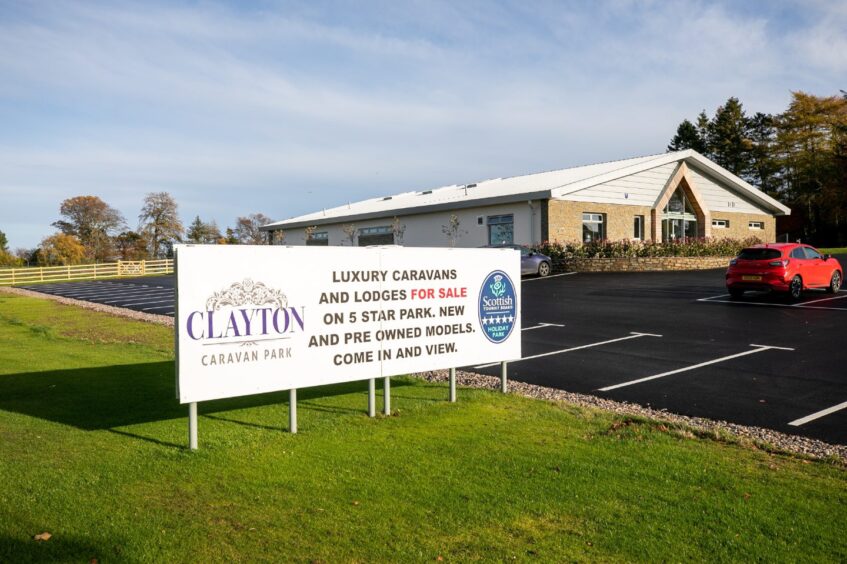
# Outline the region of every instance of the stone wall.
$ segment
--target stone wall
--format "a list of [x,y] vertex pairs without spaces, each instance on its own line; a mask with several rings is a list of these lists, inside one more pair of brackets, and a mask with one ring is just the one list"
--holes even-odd
[[633,229],[634,217],[638,215],[643,216],[644,220],[643,230],[645,238],[649,239],[651,231],[651,208],[644,206],[634,206],[558,200],[549,200],[548,205],[548,241],[582,241],[582,213],[600,213],[606,215],[606,239],[613,240],[632,239],[634,234]]
[[[726,237],[738,239],[746,239],[750,237],[756,237],[765,242],[775,242],[776,238],[775,217],[764,214],[758,214],[727,212],[711,212],[711,220],[729,220],[729,228],[720,228],[712,227],[711,234],[712,238],[721,238]],[[764,223],[764,230],[749,229],[749,221],[759,221]]]
[[553,272],[636,272],[697,270],[725,268],[733,257],[634,257],[630,258],[587,258],[553,259]]

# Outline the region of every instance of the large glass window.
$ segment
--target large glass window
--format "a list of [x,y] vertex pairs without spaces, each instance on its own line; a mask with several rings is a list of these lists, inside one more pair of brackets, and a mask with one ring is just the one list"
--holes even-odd
[[394,244],[394,234],[391,226],[379,226],[377,227],[373,227],[363,228],[359,230],[358,243],[359,246],[383,245],[390,245]]
[[311,234],[309,238],[306,242],[307,246],[328,246],[328,232],[316,232]]
[[662,213],[662,240],[666,241],[684,238],[693,238],[697,237],[697,218],[693,206],[682,188],[677,188],[668,201]]
[[489,245],[494,245],[513,244],[514,240],[514,216],[511,214],[502,215],[488,216],[487,220]]
[[583,241],[588,242],[602,240],[606,238],[606,229],[605,214],[597,213],[582,213],[582,227]]

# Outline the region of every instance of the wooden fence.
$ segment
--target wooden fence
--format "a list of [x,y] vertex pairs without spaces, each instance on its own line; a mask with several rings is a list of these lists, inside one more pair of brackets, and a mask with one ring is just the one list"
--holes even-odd
[[12,285],[43,282],[75,280],[82,280],[130,276],[139,276],[161,274],[169,274],[173,272],[173,259],[162,259],[160,260],[138,261],[119,261],[115,263],[90,264],[82,265],[6,269],[0,268],[0,285]]

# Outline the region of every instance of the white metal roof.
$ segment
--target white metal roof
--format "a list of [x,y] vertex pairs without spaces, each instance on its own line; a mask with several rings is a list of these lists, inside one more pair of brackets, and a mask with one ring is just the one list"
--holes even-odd
[[577,191],[677,161],[684,161],[717,178],[737,191],[778,215],[790,215],[790,209],[730,172],[692,150],[685,150],[526,175],[488,180],[466,185],[452,185],[428,190],[409,192],[365,200],[265,225],[262,230],[293,228],[369,218],[400,216],[452,208],[466,208],[526,199],[562,198]]

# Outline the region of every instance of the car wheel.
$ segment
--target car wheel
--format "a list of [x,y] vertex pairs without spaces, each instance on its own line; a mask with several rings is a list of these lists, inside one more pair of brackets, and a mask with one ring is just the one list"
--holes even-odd
[[744,291],[743,289],[731,288],[728,291],[730,295],[731,299],[739,299],[743,297]]
[[801,297],[803,284],[800,275],[795,275],[792,279],[789,286],[789,290],[788,294],[789,300],[793,301],[797,300]]
[[547,262],[541,262],[538,267],[538,276],[542,277],[546,277],[550,274],[551,270],[550,264]]
[[833,273],[831,279],[830,284],[826,290],[830,293],[836,293],[840,290],[841,286],[841,281],[842,281],[840,272],[836,270]]

